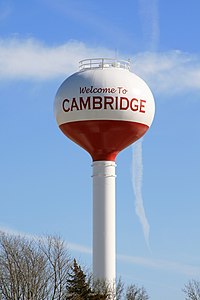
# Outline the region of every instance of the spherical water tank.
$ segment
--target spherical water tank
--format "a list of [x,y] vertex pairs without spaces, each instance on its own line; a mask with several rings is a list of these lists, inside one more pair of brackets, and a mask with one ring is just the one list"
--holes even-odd
[[115,161],[116,156],[120,151],[134,142],[143,136],[149,128],[153,121],[155,110],[154,98],[147,84],[139,77],[129,70],[129,62],[107,59],[94,59],[84,60],[80,62],[80,70],[69,77],[62,83],[58,90],[55,98],[54,111],[59,127],[66,136],[90,153],[94,161],[104,161],[106,160]]

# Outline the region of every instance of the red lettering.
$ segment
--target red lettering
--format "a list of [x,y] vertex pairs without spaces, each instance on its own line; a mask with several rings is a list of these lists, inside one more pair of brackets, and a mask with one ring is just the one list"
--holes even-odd
[[116,95],[115,100],[115,109],[118,110],[118,97]]
[[84,98],[82,97],[80,97],[80,110],[86,109],[90,110],[91,109],[90,104],[90,97],[87,97],[87,98],[84,103]]
[[139,110],[141,113],[145,113],[145,108],[144,110],[145,106],[143,103],[146,103],[146,100],[142,100],[141,98],[140,103],[140,110]]
[[102,98],[100,97],[93,97],[93,109],[101,109],[102,107]]
[[119,95],[121,93],[121,89],[124,87],[118,87],[118,89]]
[[86,91],[86,93],[91,93],[92,91],[92,85],[91,88],[87,88]]
[[114,98],[110,96],[105,96],[104,99],[104,109],[107,109],[107,106],[111,107],[109,108],[113,110],[114,109],[112,103],[113,105],[114,99]]
[[76,98],[73,98],[71,105],[71,110],[72,112],[74,108],[77,110],[79,110],[79,108],[76,101]]
[[64,112],[69,112],[70,110],[70,108],[68,106],[69,100],[68,99],[64,99],[62,103],[62,108]]
[[81,86],[80,88],[80,94],[83,93],[85,93],[86,89],[86,87],[82,88]]
[[127,110],[129,106],[129,100],[125,97],[120,97],[120,108],[118,109],[123,110]]
[[[129,102],[129,99],[125,97],[121,97],[115,96],[117,97],[107,96],[102,97],[98,96],[93,96],[92,99],[90,95],[85,97],[79,97],[79,102],[75,97],[71,99],[73,100],[65,99],[62,102],[62,108],[64,112],[84,110],[98,109],[113,110],[127,110],[129,109],[133,111],[138,111],[141,113],[145,113],[146,111],[146,103],[147,101],[142,99],[138,100],[137,98],[132,98]],[[91,100],[93,101],[91,104]]]
[[132,111],[137,111],[139,106],[137,105],[139,104],[135,104],[135,102],[138,103],[138,99],[134,98],[130,101],[130,107]]

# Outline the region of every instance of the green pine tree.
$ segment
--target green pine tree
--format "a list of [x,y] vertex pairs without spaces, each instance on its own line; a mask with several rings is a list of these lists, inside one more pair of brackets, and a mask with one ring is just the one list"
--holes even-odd
[[86,300],[90,299],[92,292],[86,276],[81,268],[77,263],[75,259],[74,258],[73,264],[71,267],[71,272],[70,270],[69,278],[67,281],[67,299],[78,300]]
[[86,275],[81,268],[77,263],[75,259],[74,260],[69,274],[69,278],[67,281],[67,295],[66,300],[104,300],[111,299],[107,296],[109,296],[109,289],[106,283],[100,281],[98,286],[91,286],[91,280],[88,279]]

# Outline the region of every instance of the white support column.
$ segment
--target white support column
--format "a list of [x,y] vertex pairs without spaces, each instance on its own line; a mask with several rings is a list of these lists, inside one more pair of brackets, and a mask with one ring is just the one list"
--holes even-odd
[[93,234],[93,272],[94,278],[106,280],[108,282],[113,283],[116,278],[116,261],[115,220],[115,168],[116,164],[112,161],[94,161],[92,167],[93,165]]

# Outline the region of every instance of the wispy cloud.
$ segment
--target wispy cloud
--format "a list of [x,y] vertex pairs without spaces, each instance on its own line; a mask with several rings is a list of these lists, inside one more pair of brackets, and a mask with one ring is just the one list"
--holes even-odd
[[74,41],[70,41],[63,45],[52,47],[47,46],[36,40],[32,39],[21,40],[14,38],[15,39],[0,40],[0,78],[5,79],[23,79],[46,80],[71,73],[77,70],[79,60],[90,57],[106,56],[113,56],[113,52],[104,48],[92,48],[87,46],[80,42]]
[[[135,256],[131,256],[122,254],[118,254],[117,257],[118,260],[129,264],[142,266],[151,269],[157,269],[159,270],[172,272],[184,274],[190,276],[200,276],[200,266],[195,266],[174,261],[163,260],[143,257]],[[89,247],[82,245],[65,241],[66,245],[69,250],[70,251],[74,251],[83,254],[91,255],[93,250]],[[42,236],[33,235],[28,233],[22,232],[8,228],[4,226],[0,226],[0,231],[13,235],[20,235],[30,239],[40,239]]]
[[[150,250],[149,238],[150,226],[148,220],[146,216],[145,210],[143,202],[142,189],[143,166],[142,155],[142,140],[140,140],[134,144],[133,149],[132,174],[132,183],[135,196],[135,210],[138,217],[142,226],[145,239],[147,245]],[[139,0],[139,10],[141,18],[141,22],[143,30],[144,43],[146,48],[154,52],[157,48],[159,40],[159,22],[158,5],[157,0]]]
[[[4,226],[0,226],[0,231],[4,232],[10,235],[17,236],[22,236],[28,239],[33,240],[40,240],[38,239],[43,238],[46,236],[42,236],[31,234],[24,232],[23,232],[13,229]],[[92,254],[92,252],[91,248],[86,246],[74,243],[68,242],[66,242],[66,246],[69,250],[85,254]]]
[[[0,79],[9,80],[19,79],[20,80],[48,80],[66,76],[78,70],[78,61],[85,58],[104,57],[115,57],[114,51],[104,48],[92,48],[83,43],[76,41],[70,41],[64,44],[57,46],[47,46],[36,40],[32,39],[21,40],[16,38],[11,39],[0,40]],[[163,53],[153,53],[151,52],[139,53],[132,57],[133,67],[133,72],[143,77],[154,91],[170,94],[200,90],[200,55],[194,54],[184,53],[180,51],[171,51]]]
[[151,53],[153,52],[140,53],[135,56],[133,65],[134,70],[137,74],[142,76],[146,80],[153,90],[164,93],[167,93],[168,95],[178,93],[199,90],[200,88],[200,56],[195,54],[184,53],[177,50],[163,53]]
[[138,265],[152,269],[156,269],[178,273],[184,274],[190,276],[200,276],[200,266],[195,266],[188,264],[181,263],[179,262],[154,259],[142,257],[132,256],[122,255],[120,254],[117,256],[119,260],[130,264],[137,265]]
[[10,1],[1,1],[0,6],[0,22],[4,21],[6,19],[10,16],[11,16],[11,14],[13,9],[11,4]]
[[[122,28],[120,22],[113,22],[113,19],[109,17],[104,8],[102,11],[102,3],[97,1],[96,0],[95,7],[95,11],[98,13],[94,13],[94,8],[90,1],[77,0],[75,1],[68,1],[66,6],[66,0],[63,1],[48,1],[48,9],[58,12],[60,16],[68,19],[72,27],[74,22],[81,27],[83,32],[89,30],[91,34],[95,35],[98,33],[98,39],[108,40],[113,45],[113,49],[117,48],[121,45],[130,45],[132,42],[132,35]],[[115,14],[115,6],[112,11],[106,9],[108,13],[108,10],[111,14]]]
[[158,4],[158,0],[139,0],[139,10],[141,18],[141,24],[143,31],[144,43],[145,43],[144,47],[152,51],[155,51],[158,45],[159,41],[160,30],[159,27],[159,21]]
[[66,243],[70,250],[74,250],[73,251],[85,254],[90,254],[91,256],[92,252],[92,249],[88,247],[82,245],[69,242],[70,243]]
[[149,240],[149,234],[150,228],[148,220],[146,216],[146,215],[143,202],[142,189],[142,180],[143,172],[142,151],[142,139],[141,139],[133,145],[133,151],[132,172],[132,180],[133,188],[135,196],[135,210],[138,217],[142,226],[146,243],[149,249],[150,249]]

